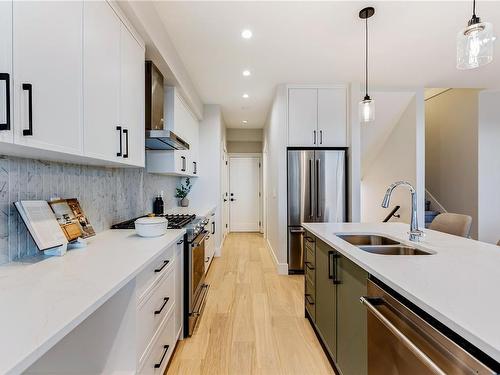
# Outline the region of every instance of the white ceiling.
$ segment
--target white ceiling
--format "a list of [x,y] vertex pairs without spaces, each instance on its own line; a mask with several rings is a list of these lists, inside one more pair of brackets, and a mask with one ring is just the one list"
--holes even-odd
[[[262,127],[273,97],[276,85],[280,83],[325,83],[362,82],[364,71],[364,24],[358,17],[358,11],[365,6],[374,5],[377,14],[369,21],[370,37],[370,78],[373,85],[387,87],[469,87],[500,88],[500,41],[496,42],[496,60],[483,68],[471,71],[458,71],[455,67],[455,41],[457,32],[465,26],[470,16],[471,1],[399,1],[353,2],[169,2],[154,3],[169,35],[204,103],[221,104],[227,127]],[[500,1],[479,1],[477,14],[500,30]],[[253,32],[252,40],[243,40],[239,34],[243,28],[250,28]],[[244,78],[241,73],[243,69],[251,69],[252,77]],[[240,96],[245,92],[251,96],[245,100]],[[240,122],[248,119],[247,126]]]

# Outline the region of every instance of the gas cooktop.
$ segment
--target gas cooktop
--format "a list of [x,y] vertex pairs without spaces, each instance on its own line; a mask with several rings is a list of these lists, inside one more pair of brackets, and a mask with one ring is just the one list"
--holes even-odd
[[[165,217],[168,221],[168,229],[180,229],[186,226],[190,223],[196,219],[196,215],[182,214],[167,214],[163,215],[156,215],[158,216]],[[134,229],[135,227],[134,222],[139,218],[149,216],[145,215],[136,218],[119,223],[112,225],[110,229]]]

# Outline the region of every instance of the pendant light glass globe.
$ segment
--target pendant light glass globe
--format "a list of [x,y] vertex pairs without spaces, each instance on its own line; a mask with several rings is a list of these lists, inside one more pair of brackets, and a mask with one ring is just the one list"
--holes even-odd
[[370,122],[375,120],[375,101],[373,100],[369,97],[365,97],[359,104],[359,115],[360,121],[366,123],[366,122]]
[[495,37],[493,34],[493,27],[491,23],[485,22],[479,22],[475,23],[469,22],[469,26],[462,30],[457,35],[457,68],[461,70],[472,69],[488,64],[493,60],[494,45]]

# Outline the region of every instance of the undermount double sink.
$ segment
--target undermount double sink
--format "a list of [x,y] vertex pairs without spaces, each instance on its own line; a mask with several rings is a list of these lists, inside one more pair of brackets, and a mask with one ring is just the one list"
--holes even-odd
[[433,253],[422,250],[399,242],[383,236],[371,234],[337,234],[338,237],[366,252],[382,255],[432,255]]

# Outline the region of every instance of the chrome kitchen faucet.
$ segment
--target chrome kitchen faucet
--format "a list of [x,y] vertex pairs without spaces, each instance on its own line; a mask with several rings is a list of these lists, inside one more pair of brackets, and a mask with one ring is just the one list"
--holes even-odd
[[419,242],[420,238],[424,236],[424,232],[418,228],[417,207],[417,197],[415,188],[407,181],[397,181],[390,185],[385,194],[382,204],[382,208],[388,208],[393,190],[398,186],[403,185],[408,187],[410,191],[412,203],[411,204],[411,219],[409,237],[409,241]]

